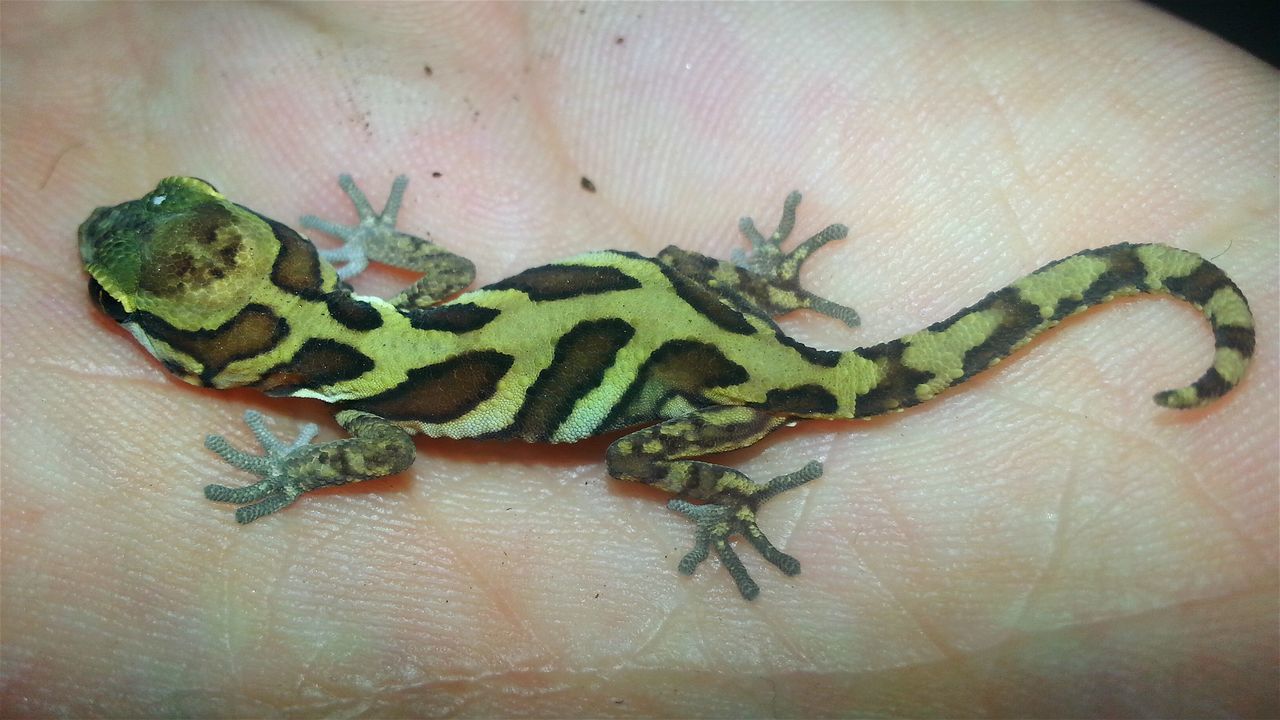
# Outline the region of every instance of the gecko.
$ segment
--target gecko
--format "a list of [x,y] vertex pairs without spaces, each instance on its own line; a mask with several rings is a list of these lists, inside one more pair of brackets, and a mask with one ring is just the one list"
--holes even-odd
[[[340,248],[319,250],[301,233],[222,196],[211,184],[193,177],[168,177],[142,198],[94,210],[77,232],[91,300],[179,379],[204,388],[253,387],[269,395],[315,398],[331,403],[348,438],[313,444],[316,428],[309,423],[292,443],[277,438],[254,410],[244,414],[262,454],[244,453],[216,434],[205,445],[232,466],[262,478],[246,486],[207,485],[206,499],[236,505],[235,519],[244,524],[281,510],[310,490],[400,473],[416,459],[414,436],[566,443],[617,432],[604,458],[611,477],[655,487],[672,495],[668,507],[694,522],[694,545],[677,565],[688,576],[714,551],[746,600],[760,592],[730,540],[739,536],[786,576],[799,574],[800,562],[773,545],[756,521],[761,504],[822,475],[817,460],[763,483],[705,457],[753,445],[774,431],[802,420],[867,418],[912,407],[986,370],[1067,317],[1115,298],[1145,293],[1167,294],[1199,308],[1213,329],[1215,351],[1211,366],[1192,384],[1153,395],[1157,405],[1179,409],[1198,407],[1222,396],[1241,381],[1255,348],[1253,321],[1245,296],[1221,269],[1195,253],[1161,244],[1118,244],[1086,250],[1046,265],[943,320],[903,337],[847,351],[814,349],[784,334],[773,318],[804,307],[857,326],[857,312],[801,288],[799,270],[810,254],[848,234],[845,225],[830,225],[785,253],[781,248],[794,227],[800,193],[787,196],[777,229],[766,238],[748,217],[738,224],[753,250],[726,262],[670,245],[652,258],[625,251],[601,250],[532,268],[468,293],[475,265],[429,239],[402,233],[395,225],[408,179],[396,178],[382,212],[377,212],[347,174],[339,183],[356,208],[359,223],[348,227],[307,215],[301,225],[342,239]],[[413,270],[422,277],[390,300],[355,293],[348,281],[372,261]]]

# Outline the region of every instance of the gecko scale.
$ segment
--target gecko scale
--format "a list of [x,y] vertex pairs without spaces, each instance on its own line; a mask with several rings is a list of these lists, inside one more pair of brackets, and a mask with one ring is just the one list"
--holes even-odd
[[[1172,408],[1193,408],[1221,396],[1241,380],[1254,348],[1253,320],[1243,294],[1219,268],[1194,253],[1159,244],[1120,244],[1086,250],[1047,265],[946,319],[897,339],[849,351],[815,350],[785,335],[772,318],[805,307],[857,324],[855,312],[800,288],[799,267],[815,250],[846,235],[845,227],[833,224],[785,253],[779,248],[793,229],[799,193],[787,197],[778,229],[766,239],[748,218],[739,223],[754,251],[734,264],[670,246],[653,258],[622,251],[592,252],[528,270],[460,296],[475,276],[472,263],[426,240],[394,229],[406,179],[397,178],[383,212],[376,213],[347,175],[341,181],[361,220],[351,228],[306,216],[303,225],[343,238],[341,249],[320,251],[296,231],[229,200],[203,180],[169,177],[143,198],[95,210],[79,229],[79,247],[93,301],[178,377],[195,385],[218,388],[254,387],[270,395],[317,398],[333,404],[349,438],[312,445],[313,425],[291,444],[275,439],[255,412],[245,415],[265,454],[250,456],[213,435],[205,443],[224,460],[263,479],[245,487],[206,486],[207,499],[236,504],[241,524],[278,511],[309,490],[398,473],[411,465],[416,453],[411,435],[563,443],[626,429],[607,449],[607,471],[615,478],[648,484],[674,495],[668,506],[695,521],[695,545],[678,565],[688,575],[714,550],[746,599],[760,592],[728,540],[740,534],[769,562],[790,576],[799,573],[799,561],[775,548],[756,523],[760,504],[821,475],[818,461],[760,484],[732,468],[696,458],[749,446],[794,420],[863,418],[911,407],[982,372],[1066,317],[1116,297],[1147,293],[1169,294],[1199,308],[1212,326],[1216,351],[1211,367],[1190,386],[1155,394],[1155,403]],[[414,270],[424,277],[391,300],[355,295],[345,282],[373,260]]]

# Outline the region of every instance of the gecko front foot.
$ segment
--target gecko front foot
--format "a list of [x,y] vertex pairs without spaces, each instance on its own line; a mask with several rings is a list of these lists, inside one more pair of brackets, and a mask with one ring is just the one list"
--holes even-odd
[[420,243],[426,241],[399,232],[395,228],[399,211],[408,179],[405,175],[396,176],[382,212],[377,214],[350,174],[341,174],[339,178],[339,185],[348,196],[357,210],[358,224],[351,226],[344,226],[310,215],[303,216],[300,223],[305,227],[321,231],[343,240],[344,244],[341,248],[320,250],[320,257],[331,263],[342,263],[337,269],[339,277],[346,280],[362,272],[367,266],[372,254],[372,248],[395,236],[404,236]]
[[290,471],[287,461],[298,450],[308,445],[318,432],[318,427],[311,423],[304,425],[296,439],[287,444],[278,439],[265,425],[264,416],[250,409],[243,417],[263,450],[263,455],[253,455],[233,448],[223,436],[211,435],[206,438],[205,445],[233,467],[250,472],[264,479],[252,485],[236,488],[213,484],[204,487],[205,498],[214,501],[242,505],[236,512],[236,521],[243,524],[277,511],[289,505],[308,489]]
[[318,488],[335,486],[398,473],[409,467],[414,460],[415,450],[411,436],[393,423],[370,413],[345,409],[336,415],[336,419],[353,437],[316,444],[309,444],[318,431],[314,424],[306,424],[292,443],[286,444],[278,439],[266,428],[263,416],[255,411],[245,412],[245,420],[264,451],[264,455],[254,455],[232,448],[223,436],[208,435],[205,445],[233,466],[262,477],[261,481],[245,487],[235,488],[210,484],[203,491],[209,500],[243,505],[236,512],[236,520],[243,524],[285,508],[304,493]]
[[843,224],[833,224],[807,239],[788,254],[780,249],[794,228],[797,207],[801,199],[801,193],[794,191],[785,199],[783,213],[776,230],[766,239],[748,216],[739,221],[739,229],[753,246],[749,254],[735,249],[730,258],[737,265],[767,279],[774,291],[759,302],[770,315],[776,316],[800,308],[808,308],[837,319],[852,327],[861,324],[857,312],[850,308],[817,296],[802,288],[799,282],[800,267],[811,254],[828,243],[845,238],[849,230]]
[[696,524],[694,548],[683,557],[678,566],[679,573],[691,575],[713,547],[744,598],[752,601],[759,593],[759,588],[728,541],[730,536],[739,534],[746,538],[765,560],[776,566],[786,575],[793,576],[800,572],[800,564],[797,559],[777,549],[768,539],[757,523],[756,512],[760,504],[780,493],[816,479],[822,472],[821,462],[812,461],[798,471],[774,478],[744,500],[696,505],[680,499],[673,499],[667,504],[670,509],[693,520]]
[[430,240],[396,230],[398,214],[408,182],[407,176],[401,175],[395,179],[382,212],[377,214],[349,174],[339,176],[339,184],[357,210],[358,224],[346,227],[308,214],[301,219],[302,226],[335,236],[345,242],[341,248],[320,250],[320,256],[328,262],[338,264],[337,271],[339,278],[345,281],[360,273],[373,261],[421,273],[425,276],[390,302],[405,309],[428,307],[462,290],[472,282],[475,276],[475,265],[465,258],[443,249]]

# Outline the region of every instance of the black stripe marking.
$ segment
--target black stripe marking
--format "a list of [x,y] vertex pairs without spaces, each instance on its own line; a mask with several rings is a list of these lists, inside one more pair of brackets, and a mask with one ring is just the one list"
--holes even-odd
[[415,420],[434,423],[448,422],[462,416],[495,394],[498,382],[504,377],[514,362],[512,355],[490,350],[483,350],[461,354],[443,362],[410,371],[406,380],[390,390],[364,399],[344,402],[343,406],[373,413],[390,420]]
[[1112,246],[1104,253],[1097,253],[1107,261],[1108,268],[1104,275],[1113,277],[1116,288],[1127,286],[1146,291],[1148,287],[1146,281],[1147,269],[1137,253],[1138,246],[1126,243]]
[[989,294],[976,304],[945,321],[945,327],[949,327],[957,320],[974,312],[990,312],[998,315],[999,322],[986,339],[965,353],[962,364],[962,376],[950,382],[950,386],[958,384],[989,367],[995,362],[1009,355],[1018,344],[1028,339],[1031,333],[1045,322],[1042,318],[1038,307],[1031,303],[1023,301],[1015,288],[1007,287]]
[[383,320],[377,309],[367,302],[355,299],[349,292],[342,290],[336,290],[325,295],[324,299],[332,318],[340,324],[349,329],[361,332],[372,330],[382,326]]
[[764,402],[752,404],[766,411],[798,415],[833,415],[838,409],[838,400],[828,389],[816,384],[806,384],[787,389],[774,389],[769,391]]
[[[787,280],[777,277],[770,277],[736,265],[709,257],[693,251],[684,250],[673,245],[663,249],[657,256],[657,260],[697,283],[711,289],[724,300],[741,312],[772,322],[772,318],[788,313],[804,305],[798,276]],[[785,296],[780,304],[773,299],[780,293]],[[733,277],[727,277],[726,272],[733,272]]]
[[474,331],[484,326],[500,315],[499,310],[468,303],[461,303],[429,308],[417,308],[405,312],[412,327],[420,330],[448,332],[458,334]]
[[[1082,293],[1080,299],[1068,298],[1061,299],[1056,306],[1052,315],[1053,320],[1061,320],[1076,312],[1105,302],[1110,296],[1127,291],[1131,294],[1135,292],[1146,292],[1149,288],[1145,281],[1147,269],[1136,253],[1136,246],[1123,244],[1102,249],[1080,252],[1076,256],[1090,256],[1100,258],[1106,262],[1108,267]],[[1035,273],[1043,272],[1043,268]]]
[[830,368],[836,367],[839,363],[843,354],[842,351],[814,349],[785,334],[782,329],[775,330],[775,336],[779,343],[794,350],[810,363],[821,367]]
[[180,364],[170,359],[166,359],[161,364],[170,372],[180,377],[186,377],[191,374]]
[[900,338],[885,343],[857,350],[859,355],[879,365],[883,374],[879,383],[869,391],[856,397],[856,417],[868,417],[915,405],[920,402],[916,394],[916,387],[933,379],[933,373],[911,369],[902,363],[902,356],[907,346]]
[[718,327],[732,333],[744,335],[754,334],[756,330],[739,311],[735,309],[705,285],[694,280],[664,262],[653,262],[663,273],[679,297],[696,312],[706,318]]
[[1164,279],[1163,284],[1171,293],[1201,307],[1209,301],[1217,290],[1229,286],[1234,287],[1221,270],[1207,262],[1202,261],[1198,267],[1186,276],[1178,278],[1170,277]]
[[[678,271],[704,285],[714,281],[714,290],[739,309],[756,316],[771,318],[791,312],[802,305],[800,284],[798,275],[788,279],[765,275],[731,263],[718,260],[670,245],[659,254],[659,259],[670,264]],[[774,299],[779,292],[786,296],[781,303],[776,303]],[[725,269],[734,273],[733,278],[726,278]]]
[[267,371],[256,387],[267,394],[274,396],[288,395],[299,389],[314,389],[355,378],[373,369],[375,364],[372,359],[355,349],[343,343],[328,339],[310,339],[303,344],[291,359]]
[[1234,349],[1245,359],[1252,357],[1255,347],[1255,334],[1253,329],[1233,326],[1218,326],[1214,327],[1215,343],[1217,347]]
[[289,328],[287,321],[279,317],[267,306],[255,303],[247,305],[235,316],[216,329],[190,331],[176,328],[152,314],[144,312],[135,313],[131,318],[151,337],[162,341],[194,358],[202,367],[200,378],[203,384],[209,385],[217,374],[232,362],[256,356],[274,348],[287,335]]
[[532,301],[552,301],[641,288],[641,282],[616,268],[607,266],[586,266],[551,264],[526,270],[516,275],[488,286],[489,290],[513,289],[525,293]]
[[95,278],[90,276],[88,285],[89,295],[93,303],[113,320],[119,323],[123,323],[130,320],[131,315],[117,299],[105,290]]
[[1209,399],[1221,397],[1231,389],[1234,385],[1226,380],[1215,368],[1211,367],[1205,374],[1192,385],[1200,399]]
[[518,437],[531,441],[544,441],[549,439],[570,414],[578,400],[600,385],[606,373],[614,364],[618,351],[625,347],[635,334],[634,327],[622,320],[613,318],[581,322],[561,337],[557,344],[551,364],[541,372],[528,391],[524,402],[511,426],[500,434],[505,437]]

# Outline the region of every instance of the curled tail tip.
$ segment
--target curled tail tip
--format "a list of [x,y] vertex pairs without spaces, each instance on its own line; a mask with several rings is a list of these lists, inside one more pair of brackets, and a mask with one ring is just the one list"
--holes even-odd
[[1161,406],[1177,409],[1189,409],[1204,406],[1225,395],[1242,380],[1255,349],[1254,321],[1246,299],[1240,290],[1224,271],[1199,255],[1184,250],[1158,245],[1147,245],[1136,250],[1146,272],[1146,287],[1155,292],[1165,292],[1189,303],[1201,311],[1213,329],[1215,350],[1213,363],[1200,379],[1188,386],[1154,394],[1153,400]]
[[1153,397],[1153,401],[1160,406],[1175,409],[1190,409],[1200,407],[1210,402],[1213,398],[1203,398],[1193,385],[1181,388],[1158,392]]
[[1242,378],[1248,363],[1248,356],[1243,357],[1233,349],[1220,347],[1215,364],[1199,379],[1189,386],[1157,393],[1153,397],[1154,402],[1164,407],[1176,409],[1188,409],[1197,408],[1208,404],[1223,396],[1233,389]]

